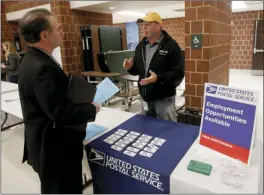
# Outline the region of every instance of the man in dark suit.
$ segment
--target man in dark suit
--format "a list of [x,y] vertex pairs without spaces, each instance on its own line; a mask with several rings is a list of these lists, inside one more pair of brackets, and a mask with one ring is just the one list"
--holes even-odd
[[41,183],[41,193],[50,194],[82,194],[82,176],[83,140],[85,137],[85,125],[90,121],[94,121],[97,113],[100,107],[94,103],[80,104],[73,104],[65,98],[68,86],[68,78],[52,55],[53,50],[61,44],[61,39],[64,34],[61,26],[48,10],[42,9],[36,9],[25,14],[20,23],[20,32],[29,45],[28,51],[21,64],[19,72],[19,91],[25,128],[25,140],[23,162],[27,161],[39,175]]

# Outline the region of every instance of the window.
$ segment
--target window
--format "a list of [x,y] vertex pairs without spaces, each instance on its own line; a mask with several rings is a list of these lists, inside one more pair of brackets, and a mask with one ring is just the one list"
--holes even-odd
[[139,42],[139,27],[137,23],[135,22],[129,22],[131,23],[126,23],[127,40],[127,44],[128,50],[135,50],[135,49]]

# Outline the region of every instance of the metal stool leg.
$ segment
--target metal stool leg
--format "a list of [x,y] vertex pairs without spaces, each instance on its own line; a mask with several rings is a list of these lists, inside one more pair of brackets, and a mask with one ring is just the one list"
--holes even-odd
[[8,115],[9,114],[5,113],[5,118],[2,124],[1,125],[1,131],[3,131],[4,124],[6,123]]

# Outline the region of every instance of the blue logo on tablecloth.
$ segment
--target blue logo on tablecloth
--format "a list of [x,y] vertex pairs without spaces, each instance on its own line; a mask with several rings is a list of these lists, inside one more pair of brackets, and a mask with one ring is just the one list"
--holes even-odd
[[90,157],[89,155],[89,160],[95,163],[99,164],[103,166],[105,165],[105,154],[96,150],[92,149],[91,148]]

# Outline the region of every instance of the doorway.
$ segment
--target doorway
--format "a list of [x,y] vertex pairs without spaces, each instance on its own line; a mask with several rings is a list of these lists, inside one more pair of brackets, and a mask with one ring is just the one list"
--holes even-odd
[[256,21],[255,30],[254,43],[253,58],[252,71],[252,75],[261,76],[263,76],[263,72],[264,54],[264,20],[258,20]]

